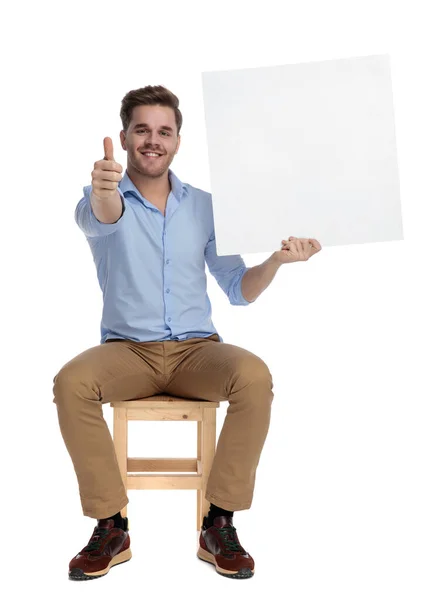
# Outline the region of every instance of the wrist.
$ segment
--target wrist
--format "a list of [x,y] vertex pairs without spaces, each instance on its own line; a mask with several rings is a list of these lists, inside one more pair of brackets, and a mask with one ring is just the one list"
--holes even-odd
[[277,253],[273,253],[267,260],[268,264],[270,264],[274,266],[279,267],[283,264],[279,259],[277,256]]

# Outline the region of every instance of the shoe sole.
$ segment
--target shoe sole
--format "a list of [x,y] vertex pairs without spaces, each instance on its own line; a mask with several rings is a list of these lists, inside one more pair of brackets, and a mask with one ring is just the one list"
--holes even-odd
[[130,547],[128,549],[118,554],[110,561],[108,566],[104,570],[89,573],[85,572],[81,569],[77,568],[72,569],[69,573],[69,578],[73,580],[89,580],[98,578],[103,576],[107,574],[111,568],[119,564],[126,562],[132,558],[132,553]]
[[226,570],[218,566],[214,555],[205,550],[200,546],[197,552],[197,557],[202,560],[210,563],[214,565],[218,573],[223,576],[231,578],[241,579],[245,579],[249,578],[253,576],[255,571],[249,568],[244,568],[237,571],[232,571]]

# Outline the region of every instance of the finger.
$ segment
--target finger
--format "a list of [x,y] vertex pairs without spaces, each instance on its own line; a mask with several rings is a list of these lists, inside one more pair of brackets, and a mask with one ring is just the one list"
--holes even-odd
[[303,248],[305,255],[309,254],[311,255],[319,251],[320,247],[319,248],[315,247],[314,242],[320,246],[318,242],[309,238],[300,238]]
[[316,239],[309,239],[309,241],[315,251],[318,251],[322,249],[321,245],[320,244]]
[[307,238],[307,239],[302,240],[305,253],[308,254],[312,253],[314,250],[314,248],[312,244],[310,239]]
[[297,239],[294,239],[293,243],[297,250],[299,254],[303,253],[303,248],[301,240],[296,238]]
[[310,252],[310,255],[314,255],[315,254],[321,250],[321,247],[318,241],[314,239],[309,239],[308,241],[309,245],[308,248]]
[[114,161],[110,161],[105,159],[101,159],[100,161],[96,161],[95,166],[94,164],[95,169],[98,169],[102,171],[112,171],[120,173],[124,172],[122,166],[118,163]]
[[97,186],[93,186],[99,196],[99,191],[115,191],[118,187],[117,182],[103,181],[102,180],[101,185]]
[[114,161],[113,146],[112,140],[110,137],[106,137],[105,139],[104,137],[104,156],[105,160]]
[[121,173],[109,170],[104,170],[96,169],[91,172],[92,180],[101,181],[108,181],[117,182],[121,181],[122,177]]

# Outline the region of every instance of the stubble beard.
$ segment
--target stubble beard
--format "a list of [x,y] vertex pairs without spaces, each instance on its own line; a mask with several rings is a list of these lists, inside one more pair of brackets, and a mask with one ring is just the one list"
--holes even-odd
[[159,170],[153,167],[149,169],[142,163],[142,159],[138,159],[136,155],[133,161],[132,159],[130,162],[133,169],[143,176],[153,179],[162,177],[166,173],[168,172],[169,167],[172,162],[174,158],[174,154],[170,157],[167,153],[165,156],[167,159],[164,167]]

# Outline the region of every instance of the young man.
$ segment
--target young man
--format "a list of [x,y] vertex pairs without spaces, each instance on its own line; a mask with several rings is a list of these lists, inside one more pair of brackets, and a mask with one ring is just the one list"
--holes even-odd
[[181,115],[178,98],[163,86],[148,86],[128,93],[122,101],[120,142],[127,155],[127,172],[114,159],[111,138],[104,139],[104,159],[97,161],[92,172],[92,185],[84,187],[84,196],[76,207],[75,218],[91,248],[103,297],[100,344],[83,352],[63,366],[54,379],[54,397],[62,435],[76,472],[84,515],[99,520],[88,543],[69,563],[69,578],[85,580],[105,575],[111,567],[131,558],[127,519],[121,517],[120,511],[128,502],[116,458],[112,439],[102,412],[102,403],[150,396],[161,393],[213,401],[228,400],[229,404],[207,486],[206,498],[210,503],[209,513],[203,520],[198,557],[214,564],[220,574],[234,578],[248,578],[254,574],[254,561],[240,544],[233,522],[233,511],[251,508],[256,471],[269,426],[273,383],[269,368],[260,358],[240,347],[223,343],[211,320],[211,306],[206,290],[205,262],[233,305],[248,305],[269,285],[281,264],[307,259],[322,248],[316,240],[283,239],[282,248],[261,265],[248,269],[239,255],[218,257],[216,251],[211,194],[182,183],[169,167],[180,146]]

